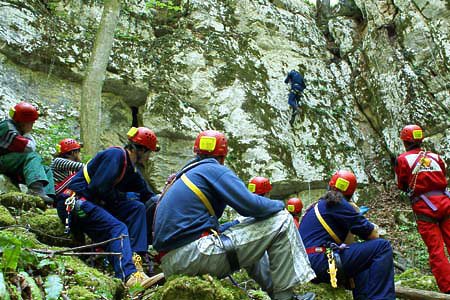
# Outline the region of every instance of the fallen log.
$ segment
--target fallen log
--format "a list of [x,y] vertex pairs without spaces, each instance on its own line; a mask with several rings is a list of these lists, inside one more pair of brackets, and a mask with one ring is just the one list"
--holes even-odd
[[396,286],[395,287],[396,297],[403,299],[414,300],[450,300],[450,295],[444,294],[442,293],[423,290],[415,289],[407,287],[403,287],[398,285]]

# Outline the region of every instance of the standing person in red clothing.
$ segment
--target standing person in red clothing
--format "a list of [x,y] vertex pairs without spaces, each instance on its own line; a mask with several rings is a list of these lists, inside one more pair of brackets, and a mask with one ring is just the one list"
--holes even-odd
[[446,167],[445,163],[439,155],[425,150],[421,148],[422,141],[424,137],[421,127],[414,125],[407,125],[401,130],[400,137],[404,144],[406,151],[397,158],[395,166],[395,171],[398,188],[407,193],[411,200],[413,211],[416,217],[418,230],[428,249],[430,266],[433,274],[441,291],[445,293],[450,293],[450,264],[444,250],[444,242],[449,253],[450,251],[450,194],[447,190]]

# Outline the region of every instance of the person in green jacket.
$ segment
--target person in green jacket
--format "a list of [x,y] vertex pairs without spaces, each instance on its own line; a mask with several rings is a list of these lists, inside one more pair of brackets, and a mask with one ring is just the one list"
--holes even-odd
[[42,164],[42,158],[36,151],[36,143],[31,133],[34,123],[38,118],[38,111],[32,104],[25,102],[21,102],[12,107],[9,114],[11,117],[0,122],[0,172],[28,185],[28,193],[41,197],[47,204],[52,204],[55,194],[53,176],[50,168]]

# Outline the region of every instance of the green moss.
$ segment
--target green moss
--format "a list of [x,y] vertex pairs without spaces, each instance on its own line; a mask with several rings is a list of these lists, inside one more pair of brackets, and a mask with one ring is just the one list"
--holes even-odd
[[15,220],[13,216],[11,214],[6,207],[0,205],[0,226],[7,226],[15,224]]
[[[124,290],[123,286],[120,280],[104,274],[97,270],[88,266],[78,258],[61,256],[57,258],[57,261],[65,267],[66,271],[75,272],[67,278],[67,284],[71,287],[68,294],[73,293],[79,295],[83,295],[88,299],[98,299],[102,296],[108,299],[119,299],[123,296]],[[72,289],[77,286],[84,289]],[[70,299],[85,299],[76,297]],[[88,298],[93,295],[97,296],[93,298]]]
[[184,276],[171,276],[164,286],[155,293],[151,299],[156,300],[171,300],[175,299],[182,300],[189,300],[193,299],[200,300],[229,300],[248,299],[247,295],[240,289],[231,285],[230,283],[218,280],[208,275],[205,275],[196,277]]
[[439,290],[434,277],[430,275],[425,275],[417,269],[409,269],[404,272],[400,274],[395,276],[395,283],[403,286],[413,288],[426,290],[433,291],[439,291]]
[[4,194],[0,195],[0,204],[6,207],[13,207],[18,209],[27,210],[37,207],[40,208],[45,208],[45,204],[43,200],[39,197],[26,194],[18,192],[11,192]]
[[308,292],[312,292],[317,295],[316,300],[343,300],[352,299],[351,291],[346,290],[342,288],[332,288],[330,284],[326,283],[316,284],[309,283],[300,286],[295,289],[296,293],[301,294]]
[[11,214],[5,206],[0,205],[0,226],[7,226],[15,224],[16,222]]
[[98,299],[98,295],[95,294],[90,291],[84,287],[82,286],[71,286],[68,291],[68,293],[67,293],[70,299],[89,300],[94,300]]
[[63,246],[67,246],[68,240],[55,238],[55,237],[59,237],[66,238],[66,235],[64,233],[64,227],[60,220],[56,214],[56,210],[53,209],[48,212],[44,214],[36,212],[28,212],[23,214],[19,220],[19,223],[24,224],[29,224],[32,229],[36,234],[38,240],[42,242],[50,245]]

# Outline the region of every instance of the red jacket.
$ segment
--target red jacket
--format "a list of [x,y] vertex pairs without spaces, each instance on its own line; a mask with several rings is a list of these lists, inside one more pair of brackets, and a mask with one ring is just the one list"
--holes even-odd
[[417,148],[401,154],[397,159],[395,166],[396,179],[398,187],[403,191],[408,192],[410,188],[414,186],[414,182],[415,180],[414,196],[418,196],[426,192],[439,190],[443,191],[447,187],[446,170],[446,165],[439,155],[427,151],[424,161],[417,174],[417,179],[412,173],[415,167],[420,165],[420,161],[424,150]]

